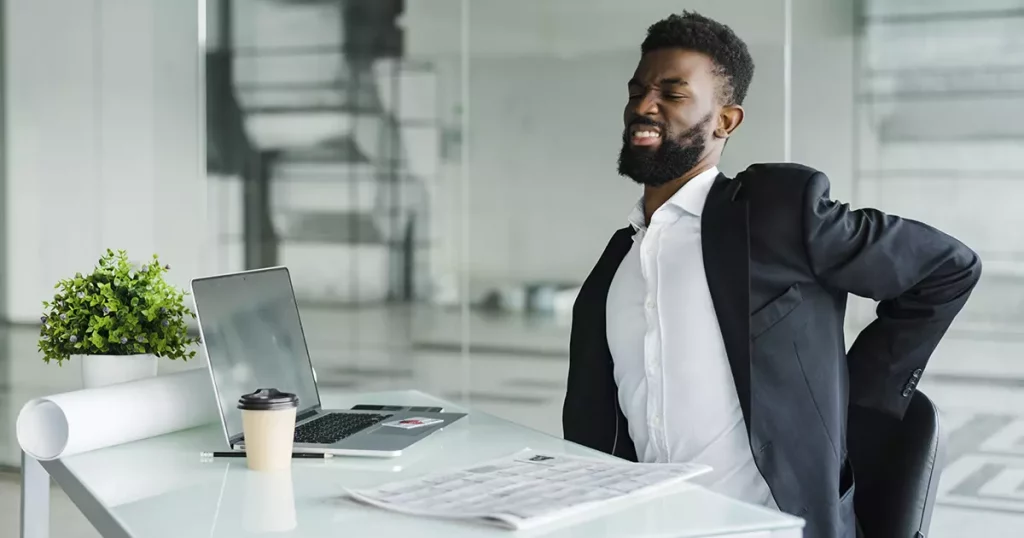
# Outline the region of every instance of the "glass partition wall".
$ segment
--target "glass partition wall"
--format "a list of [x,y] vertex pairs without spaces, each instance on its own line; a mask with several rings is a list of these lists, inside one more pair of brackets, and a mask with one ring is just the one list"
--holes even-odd
[[[940,537],[987,528],[993,512],[1024,513],[1018,490],[1008,489],[1024,458],[1019,449],[1024,402],[1022,242],[1015,202],[1024,170],[1024,136],[1017,118],[1024,117],[1024,11],[1017,0],[987,0],[966,5],[946,0],[712,0],[623,2],[616,0],[399,0],[296,2],[261,0],[206,0],[206,80],[207,158],[211,255],[219,272],[280,264],[291,268],[320,382],[326,388],[417,388],[559,435],[571,312],[575,294],[615,229],[623,226],[641,190],[615,172],[627,86],[648,26],[671,13],[690,8],[729,24],[748,44],[757,65],[743,123],[725,153],[721,171],[731,175],[756,162],[796,161],[827,173],[834,199],[922,220],[962,239],[984,256],[986,275],[935,355],[921,387],[939,403],[951,435],[951,455],[933,531]],[[873,317],[874,302],[851,296],[846,345]]]

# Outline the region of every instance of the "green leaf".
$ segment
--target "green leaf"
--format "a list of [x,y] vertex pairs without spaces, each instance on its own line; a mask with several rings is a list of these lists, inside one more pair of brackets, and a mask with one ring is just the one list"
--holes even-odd
[[[195,318],[195,314],[182,303],[187,293],[170,285],[162,278],[166,270],[155,253],[144,271],[136,270],[125,251],[107,248],[91,274],[76,273],[73,277],[60,279],[55,285],[53,298],[42,303],[47,322],[41,325],[37,347],[45,363],[55,361],[60,366],[73,354],[120,353],[152,353],[174,359],[189,359],[196,355],[189,347],[197,341],[187,335],[186,316]],[[69,341],[73,334],[82,340],[73,343]],[[121,344],[121,338],[127,339],[127,344]]]

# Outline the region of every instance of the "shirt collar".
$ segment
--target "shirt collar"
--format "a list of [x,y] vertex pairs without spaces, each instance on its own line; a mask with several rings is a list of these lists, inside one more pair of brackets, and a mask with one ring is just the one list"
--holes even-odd
[[[714,166],[691,179],[668,200],[665,205],[677,207],[695,216],[700,217],[708,194],[719,173],[718,167]],[[644,200],[642,195],[627,219],[635,230],[646,229]]]

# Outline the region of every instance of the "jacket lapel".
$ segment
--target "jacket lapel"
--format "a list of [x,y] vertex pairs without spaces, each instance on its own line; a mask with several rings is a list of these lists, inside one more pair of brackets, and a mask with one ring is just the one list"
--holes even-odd
[[716,179],[707,197],[701,221],[703,253],[707,280],[724,341],[748,434],[750,430],[750,361],[751,357],[749,312],[750,288],[748,202],[741,197],[739,181],[720,174]]
[[614,363],[607,341],[606,318],[606,306],[609,289],[619,266],[632,246],[633,228],[627,227],[617,231],[609,242],[596,265],[581,287],[573,309],[573,319],[570,340],[570,355],[567,392],[563,410],[563,434],[566,439],[633,461],[637,460],[634,447],[628,435],[628,424],[619,407],[617,389],[614,379]]

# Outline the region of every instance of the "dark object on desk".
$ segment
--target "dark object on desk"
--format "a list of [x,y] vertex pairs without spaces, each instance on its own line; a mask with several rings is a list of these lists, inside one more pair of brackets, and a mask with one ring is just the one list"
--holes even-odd
[[[202,452],[200,457],[205,458],[236,457],[246,458],[246,452],[236,451],[231,451],[229,452]],[[324,459],[333,457],[333,454],[313,453],[292,453],[292,459]]]
[[851,406],[848,419],[848,446],[855,482],[854,503],[856,515],[865,536],[872,538],[923,538],[927,536],[934,506],[940,475],[945,462],[945,432],[941,429],[938,410],[924,393],[916,391],[902,421],[864,408]]
[[427,406],[415,406],[393,405],[371,404],[357,404],[350,409],[354,410],[377,411],[388,411],[395,412],[399,411],[414,412],[439,413],[443,412],[443,407]]

